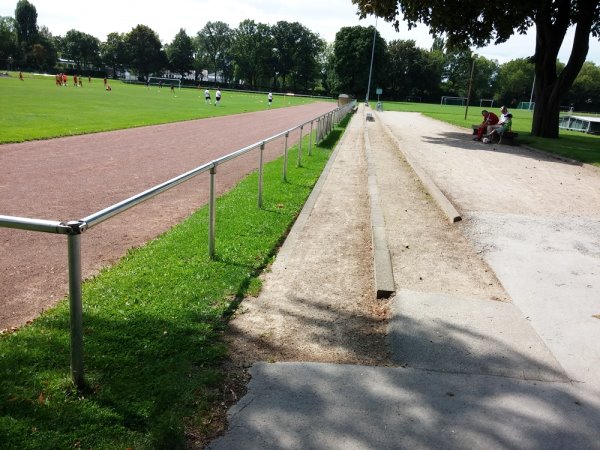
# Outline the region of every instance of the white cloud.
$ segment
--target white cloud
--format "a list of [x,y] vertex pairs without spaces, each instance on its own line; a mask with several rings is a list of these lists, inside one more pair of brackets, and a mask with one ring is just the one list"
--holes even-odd
[[[61,3],[54,0],[30,0],[36,7],[38,14],[38,24],[47,26],[54,35],[63,35],[72,28],[94,35],[103,41],[110,32],[127,32],[139,24],[147,25],[158,33],[164,44],[170,42],[181,27],[190,35],[195,35],[209,21],[223,21],[235,28],[243,19],[252,19],[258,22],[273,24],[279,21],[299,22],[328,41],[333,42],[336,33],[341,27],[358,25],[367,26],[376,24],[373,16],[359,21],[355,6],[348,0],[173,0],[156,4],[150,1],[130,0],[81,0],[74,3]],[[479,54],[502,63],[515,58],[531,56],[535,48],[535,30],[530,30],[529,35],[512,37],[507,43],[473,50]],[[430,48],[432,40],[426,27],[420,26],[409,31],[405,26],[397,33],[389,23],[378,20],[377,29],[388,42],[394,39],[413,39],[421,48]],[[600,41],[591,37],[588,59],[600,65]],[[13,16],[17,0],[0,0],[0,16]],[[563,63],[567,60],[572,39],[572,32],[566,40],[559,57]]]

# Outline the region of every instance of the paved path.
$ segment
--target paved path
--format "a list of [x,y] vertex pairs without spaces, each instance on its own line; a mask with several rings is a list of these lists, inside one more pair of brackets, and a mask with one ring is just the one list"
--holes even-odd
[[[253,365],[247,394],[230,410],[228,432],[209,446],[213,449],[243,448],[248,449],[310,448],[315,449],[478,448],[600,448],[600,385],[592,368],[600,367],[597,353],[599,298],[598,211],[590,194],[598,191],[600,177],[595,170],[566,164],[519,149],[495,149],[471,142],[467,132],[417,115],[385,113],[376,117],[376,123],[364,122],[362,107],[346,132],[355,139],[344,139],[332,157],[331,168],[305,213],[308,218],[295,226],[283,247],[264,286],[267,293],[271,283],[279,287],[298,283],[298,273],[312,272],[318,253],[290,260],[289,255],[302,252],[308,238],[332,232],[335,214],[325,217],[319,205],[332,205],[341,188],[347,198],[364,194],[364,188],[340,178],[328,182],[339,164],[364,165],[365,154],[356,153],[356,136],[369,135],[397,291],[389,331],[394,367],[291,362]],[[390,127],[413,162],[418,163],[462,211],[464,222],[443,228],[440,219],[431,211],[430,229],[414,218],[416,232],[397,218],[413,214],[398,192],[414,197],[414,179],[393,142],[383,138],[382,121]],[[510,295],[507,299],[478,258],[478,253],[487,260]],[[405,268],[412,248],[423,257],[413,259],[419,270]],[[436,256],[444,270],[419,262]],[[284,292],[268,301],[290,301],[290,296]],[[345,296],[343,292],[329,292],[334,303]],[[551,191],[541,180],[558,185]],[[434,203],[418,199],[432,210]],[[459,245],[464,238],[470,246]]]

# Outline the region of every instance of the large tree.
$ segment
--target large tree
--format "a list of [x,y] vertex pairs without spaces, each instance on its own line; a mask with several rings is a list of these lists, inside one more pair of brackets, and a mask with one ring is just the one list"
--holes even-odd
[[64,56],[72,60],[76,63],[78,70],[81,70],[82,66],[86,67],[90,64],[99,60],[100,48],[100,42],[96,37],[80,31],[72,29],[66,33],[62,41],[63,48],[62,49]]
[[386,98],[394,98],[404,100],[409,96],[415,96],[429,99],[438,94],[443,71],[443,60],[435,51],[428,51],[417,47],[414,40],[393,40],[388,45],[388,63],[387,67],[388,81]]
[[170,69],[180,74],[182,78],[193,69],[194,55],[194,46],[191,38],[189,37],[184,29],[180,29],[174,38],[172,42],[166,49],[166,53],[168,58]]
[[[571,87],[587,56],[590,36],[600,37],[600,0],[523,0],[508,4],[504,2],[484,2],[473,0],[435,0],[428,2],[413,0],[352,0],[358,7],[362,17],[374,14],[394,24],[398,30],[401,14],[412,29],[419,21],[428,26],[434,36],[446,34],[449,47],[485,46],[491,42],[500,43],[510,38],[515,32],[524,33],[535,24],[536,32],[535,52],[532,58],[535,64],[535,104],[532,135],[554,138],[558,137],[558,123],[561,99]],[[569,26],[575,26],[574,39],[569,59],[562,72],[557,72],[556,63],[558,54]]]
[[100,55],[102,60],[105,65],[111,67],[113,72],[113,78],[117,78],[117,70],[121,68],[127,61],[127,54],[125,41],[126,37],[124,33],[112,32],[108,34],[105,42],[101,43],[100,50]]
[[198,42],[210,58],[214,71],[214,81],[217,82],[217,73],[220,68],[222,73],[225,77],[226,67],[229,57],[231,42],[233,37],[233,33],[228,24],[219,21],[207,22],[204,28],[198,34]]
[[129,63],[136,70],[138,77],[145,79],[151,74],[162,70],[167,64],[166,56],[162,48],[162,45],[158,36],[152,29],[145,25],[138,25],[129,32],[125,38],[125,44],[127,56]]
[[248,19],[243,21],[239,24],[238,28],[234,30],[234,36],[232,46],[232,51],[237,78],[242,80],[254,87],[258,86],[259,80],[271,74],[269,69],[273,55],[273,41],[270,28],[268,25],[260,23]]
[[373,27],[354,26],[341,28],[336,35],[334,46],[334,69],[336,73],[337,86],[332,86],[334,92],[350,94],[358,98],[365,98],[369,77],[371,59],[373,48],[373,39],[375,30],[375,42],[371,83],[369,91],[373,93],[375,87],[385,79],[385,73],[384,69],[386,56],[386,42]]
[[32,49],[33,44],[37,42],[38,33],[37,20],[37,11],[34,5],[26,0],[19,0],[16,6],[15,13],[15,17],[17,37],[17,44],[19,48],[19,53],[16,58],[22,63],[27,63],[27,55]]

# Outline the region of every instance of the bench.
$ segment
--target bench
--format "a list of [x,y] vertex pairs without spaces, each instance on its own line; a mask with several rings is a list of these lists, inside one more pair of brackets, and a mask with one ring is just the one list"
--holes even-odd
[[[497,133],[494,133],[493,138],[493,142],[496,142],[501,145],[516,145],[515,141],[518,136],[518,133],[512,132],[506,132],[502,135],[498,135]],[[472,125],[472,135],[476,135],[480,125]]]

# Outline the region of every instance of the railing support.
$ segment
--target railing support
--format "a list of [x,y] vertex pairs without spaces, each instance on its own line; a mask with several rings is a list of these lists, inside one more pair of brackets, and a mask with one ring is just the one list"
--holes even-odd
[[209,258],[214,260],[215,256],[215,240],[216,206],[215,180],[216,176],[216,165],[210,168],[209,175],[210,173],[209,180],[209,248],[208,250]]
[[263,156],[265,145],[263,141],[260,146],[259,157],[259,164],[258,195],[258,209],[262,208],[263,202]]
[[309,143],[309,148],[308,152],[309,156],[312,156],[312,143],[313,125],[313,121],[311,120],[310,124]]
[[283,170],[283,181],[286,182],[287,180],[287,174],[288,154],[288,142],[289,132],[285,133],[284,147],[284,151]]
[[82,389],[84,385],[83,341],[82,293],[81,248],[81,236],[80,221],[68,222],[73,234],[68,234],[68,252],[69,286],[70,321],[71,337],[71,374],[72,380],[78,389]]
[[300,135],[298,147],[297,163],[297,167],[301,167],[302,151],[303,130],[303,125],[301,126],[300,127]]

